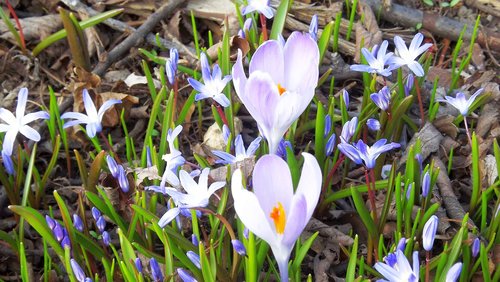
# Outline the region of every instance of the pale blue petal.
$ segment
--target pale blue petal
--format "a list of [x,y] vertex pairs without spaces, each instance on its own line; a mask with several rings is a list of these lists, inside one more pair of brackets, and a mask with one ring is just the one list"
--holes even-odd
[[40,119],[49,119],[50,117],[50,116],[47,112],[43,111],[37,111],[39,112],[30,113],[26,115],[22,118],[22,124],[27,124],[35,120]]
[[83,101],[86,112],[89,117],[93,117],[97,118],[98,116],[96,108],[93,101],[90,96],[87,90],[85,89],[84,88],[82,93],[83,99]]
[[18,131],[16,130],[11,130],[7,131],[4,137],[2,150],[6,155],[11,156],[12,154],[14,144]]
[[32,140],[36,142],[40,141],[41,137],[39,133],[34,129],[26,125],[20,128],[20,133],[24,135],[27,138]]
[[174,218],[178,216],[180,212],[179,208],[173,208],[169,210],[159,219],[158,224],[162,229],[164,227],[171,222]]
[[18,100],[16,110],[16,114],[17,118],[22,118],[24,115],[27,101],[28,95],[28,89],[26,88],[21,88],[18,94]]
[[0,108],[0,118],[8,124],[13,124],[17,123],[17,119],[16,118],[13,114],[13,113],[8,110],[4,108]]
[[188,78],[188,83],[197,91],[201,93],[202,93],[206,92],[206,88],[205,85],[196,80],[192,78]]
[[122,101],[120,100],[110,99],[112,100],[107,100],[107,101],[103,103],[98,112],[98,120],[101,121],[102,121],[103,116],[106,111],[113,106],[113,105],[122,103]]
[[247,157],[254,155],[257,149],[259,148],[262,137],[258,137],[253,141],[251,142],[247,149],[246,154]]

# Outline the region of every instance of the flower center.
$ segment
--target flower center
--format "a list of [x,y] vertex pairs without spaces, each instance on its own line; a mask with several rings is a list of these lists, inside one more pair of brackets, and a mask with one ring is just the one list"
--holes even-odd
[[278,83],[277,86],[280,96],[285,92],[286,92],[286,88],[282,87],[281,84]]
[[279,201],[278,204],[274,207],[269,216],[273,219],[275,225],[276,231],[279,234],[283,234],[285,229],[286,217],[285,212],[283,206]]

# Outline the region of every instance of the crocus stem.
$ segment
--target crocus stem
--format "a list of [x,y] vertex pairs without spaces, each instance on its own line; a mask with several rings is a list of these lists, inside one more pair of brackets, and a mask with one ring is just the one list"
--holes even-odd
[[430,267],[429,263],[430,265],[430,252],[428,251],[426,251],[426,263],[425,278],[425,282],[429,282],[429,277]]
[[172,121],[176,122],[176,111],[178,95],[178,82],[176,76],[174,79],[173,91],[174,91],[173,103],[172,110]]
[[214,106],[215,106],[217,111],[219,115],[222,120],[223,123],[230,128],[224,112],[222,108],[218,103],[214,101]]
[[371,184],[372,182],[370,178],[369,174],[373,174],[373,170],[371,170],[365,169],[365,178],[368,191],[368,195],[372,212],[374,214],[372,214],[375,225],[377,225],[377,216],[376,211],[375,196],[374,192],[371,187],[372,186]]
[[330,171],[323,186],[323,193],[321,194],[325,195],[327,191],[327,188],[333,176],[340,165],[343,161],[344,161],[345,157],[344,155],[341,155]]
[[100,135],[101,137],[110,151],[111,151],[118,162],[118,163],[122,163],[122,162],[119,157],[116,153],[106,137],[102,131],[101,130]]
[[266,19],[264,15],[262,14],[258,14],[260,15],[260,19],[262,31],[262,35],[263,41],[267,41],[268,38],[267,31]]
[[283,282],[287,282],[289,281],[288,276],[288,260],[284,260],[286,261],[277,261],[280,273],[281,281]]
[[419,83],[417,79],[415,79],[414,82],[417,94],[418,101],[419,103],[419,107],[421,118],[421,128],[424,126],[425,122],[425,117],[423,105],[422,101],[420,88]]
[[467,122],[466,116],[464,116],[464,123],[466,131],[466,132],[468,139],[469,144],[471,147],[472,149],[472,143],[470,134]]

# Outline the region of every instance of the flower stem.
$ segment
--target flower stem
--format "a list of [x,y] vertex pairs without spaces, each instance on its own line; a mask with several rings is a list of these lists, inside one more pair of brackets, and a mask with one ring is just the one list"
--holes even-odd
[[217,111],[219,115],[222,120],[222,121],[229,129],[229,125],[227,119],[223,110],[221,106],[219,105],[214,99],[213,104],[216,108]]
[[422,101],[420,87],[417,79],[415,79],[414,82],[417,94],[418,101],[419,103],[419,107],[421,118],[421,128],[424,126],[425,122],[425,116],[424,112],[423,103]]
[[472,143],[470,134],[469,129],[467,124],[467,120],[465,115],[464,117],[464,123],[466,131],[466,132],[468,139],[469,144],[471,147],[472,149]]
[[426,251],[426,263],[425,278],[425,282],[429,282],[430,263],[430,252],[428,251]]
[[110,151],[111,151],[118,162],[118,163],[122,163],[121,159],[119,157],[116,153],[106,137],[102,131],[101,130],[100,135],[101,137]]
[[261,25],[262,31],[262,35],[263,41],[267,41],[268,38],[267,31],[266,19],[264,15],[263,14],[259,14],[260,18]]
[[[374,173],[372,169],[365,169],[365,178],[368,191],[368,195],[372,212],[372,215],[375,225],[377,225],[377,218],[376,209],[375,196],[374,192],[371,187],[373,183],[373,187],[375,187],[375,180]],[[370,175],[372,175],[373,181],[370,177]]]
[[178,84],[177,77],[175,77],[174,80],[173,90],[174,92],[173,102],[172,111],[172,122],[174,122],[175,124],[176,118],[176,114],[178,94]]

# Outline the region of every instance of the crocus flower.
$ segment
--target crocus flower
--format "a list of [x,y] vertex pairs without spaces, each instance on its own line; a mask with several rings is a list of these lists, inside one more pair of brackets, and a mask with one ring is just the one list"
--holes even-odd
[[248,0],[248,5],[244,7],[243,7],[241,11],[242,15],[245,15],[252,12],[257,11],[261,14],[263,14],[266,18],[270,19],[274,16],[272,8],[269,5],[269,0]]
[[426,198],[430,190],[430,180],[431,182],[429,171],[427,171],[424,175],[422,182],[422,197]]
[[109,169],[111,173],[114,178],[118,178],[119,174],[119,170],[118,165],[114,159],[111,155],[107,155],[106,157],[106,161]]
[[313,213],[320,195],[322,178],[321,170],[315,158],[307,153],[303,153],[304,163],[300,179],[295,194],[290,171],[286,162],[276,155],[265,155],[258,160],[253,171],[253,193],[245,189],[242,185],[242,174],[240,169],[236,170],[232,177],[232,193],[234,200],[234,205],[237,215],[247,228],[270,245],[278,265],[282,281],[288,281],[288,261],[295,242],[302,232]]
[[433,214],[425,224],[423,229],[422,240],[422,244],[424,248],[426,251],[430,251],[432,249],[435,238],[436,233],[439,219],[434,215]]
[[14,164],[10,155],[8,155],[2,150],[1,154],[2,156],[2,160],[7,173],[10,175],[14,175],[15,173]]
[[104,245],[109,246],[111,242],[110,236],[109,233],[110,232],[104,231],[102,233],[102,238]]
[[85,88],[82,92],[83,101],[84,105],[87,115],[81,113],[75,112],[67,112],[62,115],[60,119],[73,119],[72,121],[66,122],[63,127],[66,128],[74,126],[80,124],[86,124],[86,130],[87,134],[90,138],[94,138],[97,133],[102,131],[102,126],[101,122],[105,112],[115,104],[121,103],[120,100],[111,99],[104,102],[97,112],[97,110],[87,90]]
[[150,265],[152,277],[155,282],[159,281],[163,281],[163,275],[162,273],[159,265],[155,258],[151,258],[150,263]]
[[480,248],[480,240],[477,236],[476,239],[475,238],[472,244],[472,256],[475,257],[479,254]]
[[234,249],[239,255],[244,256],[246,255],[246,249],[244,245],[240,240],[234,239],[232,240],[231,241],[232,245]]
[[371,118],[369,119],[368,119],[366,123],[369,129],[373,131],[377,131],[381,129],[380,128],[381,126],[379,121],[375,119]]
[[216,150],[212,151],[213,154],[220,158],[220,160],[217,160],[216,163],[227,164],[233,164],[241,161],[254,155],[256,150],[258,149],[260,145],[261,137],[257,137],[254,141],[252,141],[246,151],[243,142],[241,135],[238,135],[235,140],[235,156],[223,151]]
[[323,137],[326,138],[327,138],[331,130],[332,124],[332,119],[330,115],[328,114],[326,115],[325,116],[324,132]]
[[445,96],[445,99],[437,99],[438,102],[445,102],[451,105],[456,108],[460,112],[462,116],[467,116],[470,108],[474,101],[477,97],[479,95],[483,92],[483,88],[480,88],[467,100],[464,93],[460,92],[457,93],[455,98],[454,98],[450,96]]
[[60,243],[62,248],[67,248],[71,249],[71,242],[68,236],[66,236],[68,235],[64,236]]
[[100,216],[96,222],[96,225],[100,233],[104,232],[106,226],[106,222],[104,218],[105,217]]
[[28,124],[38,119],[49,119],[50,117],[48,113],[44,111],[39,111],[25,115],[25,112],[28,95],[28,88],[21,88],[18,95],[18,100],[16,110],[16,116],[10,111],[4,108],[0,108],[0,119],[6,123],[0,123],[0,132],[6,132],[4,138],[2,151],[4,155],[11,156],[12,154],[14,144],[16,137],[19,132],[27,138],[36,142],[40,141],[41,137],[39,133],[31,127]]
[[369,96],[375,104],[381,109],[384,111],[388,110],[391,99],[390,89],[386,86],[385,86],[380,90],[379,89],[378,93],[373,93]]
[[92,207],[91,210],[92,215],[95,221],[96,221],[101,217],[101,213],[96,207]]
[[190,260],[197,268],[201,269],[200,256],[194,252],[192,251],[188,251],[186,254],[187,256]]
[[141,258],[136,258],[134,262],[136,268],[139,273],[142,273],[143,268],[142,267],[142,263],[140,259]]
[[81,231],[79,232],[83,232],[83,223],[80,217],[80,216],[77,215],[79,214],[73,214],[73,224],[76,230]]
[[414,85],[414,76],[411,74],[409,74],[407,78],[406,82],[404,86],[405,95],[408,96],[409,96]]
[[422,67],[416,59],[419,55],[423,53],[433,45],[431,43],[427,43],[421,46],[420,46],[424,38],[424,37],[421,33],[417,33],[414,38],[413,38],[409,47],[407,47],[404,41],[401,37],[397,36],[394,37],[394,42],[396,46],[397,52],[397,56],[391,57],[388,63],[393,65],[392,68],[394,69],[406,65],[409,67],[416,76],[420,77],[424,76],[424,71]]
[[199,242],[198,239],[195,234],[192,234],[191,239],[192,244],[197,247],[198,247]]
[[341,143],[348,143],[353,136],[354,136],[356,129],[358,120],[357,117],[353,117],[350,121],[348,121],[344,124],[341,132],[340,139]]
[[177,271],[177,273],[180,279],[184,282],[197,282],[197,280],[190,275],[189,272],[188,272],[182,268],[178,268]]
[[117,180],[118,180],[119,184],[119,186],[124,193],[127,193],[129,190],[129,184],[125,169],[120,164],[119,168],[119,172]]
[[238,31],[238,36],[242,38],[246,38],[246,34],[251,28],[253,22],[251,17],[250,17],[246,19],[243,25],[243,28]]
[[70,264],[74,275],[78,282],[84,282],[86,277],[86,276],[83,270],[75,259],[72,258],[70,261]]
[[287,140],[282,139],[279,144],[278,147],[276,154],[282,158],[286,159],[287,153],[287,148],[290,148],[292,151],[293,153],[293,148],[291,142]]
[[395,254],[396,256],[396,261],[391,261],[392,266],[387,263],[377,262],[374,267],[386,280],[380,280],[378,281],[401,282],[419,282],[419,262],[418,253],[416,250],[413,254],[413,269],[404,254],[401,250],[396,250]]
[[372,52],[365,48],[362,48],[361,52],[367,61],[368,65],[360,65],[362,64],[351,65],[350,69],[354,71],[373,73],[379,74],[383,76],[390,76],[393,68],[390,66],[386,68],[385,66],[389,65],[389,61],[394,54],[391,52],[387,53],[388,41],[384,40],[379,48],[377,44],[372,48]]
[[342,153],[348,157],[357,164],[364,164],[367,169],[374,169],[376,162],[376,160],[381,154],[396,148],[400,148],[400,144],[392,142],[388,144],[386,139],[380,139],[371,146],[366,145],[362,139],[353,145],[346,143],[342,143],[338,144],[338,148],[340,149]]
[[197,101],[208,98],[211,98],[224,107],[228,107],[230,103],[229,99],[222,93],[227,83],[231,80],[231,76],[229,75],[222,77],[222,73],[220,68],[218,64],[214,64],[212,72],[210,69],[210,65],[206,56],[205,53],[201,53],[200,58],[201,68],[204,84],[192,78],[188,78],[188,82],[195,90],[199,92],[195,97],[196,102]]
[[445,280],[447,282],[455,282],[460,276],[462,268],[462,263],[460,262],[456,263],[448,270]]
[[335,148],[336,135],[334,134],[332,134],[327,141],[325,147],[325,154],[326,156],[330,156],[333,152],[334,146]]
[[310,23],[309,30],[309,34],[313,40],[317,41],[318,25],[318,17],[315,13],[312,18]]
[[166,60],[166,69],[165,67],[167,77],[170,84],[170,85],[174,85],[175,81],[175,77],[177,72],[177,68],[179,56],[176,48],[172,48],[171,50],[170,48],[170,56],[171,57]]
[[238,96],[257,123],[261,133],[268,142],[270,153],[276,154],[280,140],[293,122],[299,117],[309,104],[313,97],[318,80],[319,49],[317,44],[309,35],[298,32],[293,32],[283,47],[277,40],[269,40],[263,43],[255,52],[249,66],[249,77],[248,80],[243,69],[242,54],[239,49],[237,61],[232,70],[234,87]]
[[343,89],[342,96],[344,103],[347,109],[349,106],[350,101],[349,97],[349,94],[347,90]]
[[212,183],[208,188],[208,180],[209,168],[204,168],[199,178],[198,183],[196,183],[190,175],[186,171],[182,170],[179,173],[181,185],[187,193],[185,194],[178,191],[172,188],[165,189],[165,193],[171,196],[178,207],[169,209],[160,219],[158,223],[160,227],[163,227],[180,214],[182,208],[186,209],[198,207],[206,207],[209,203],[209,199],[216,191],[225,186],[225,182],[224,181]]

